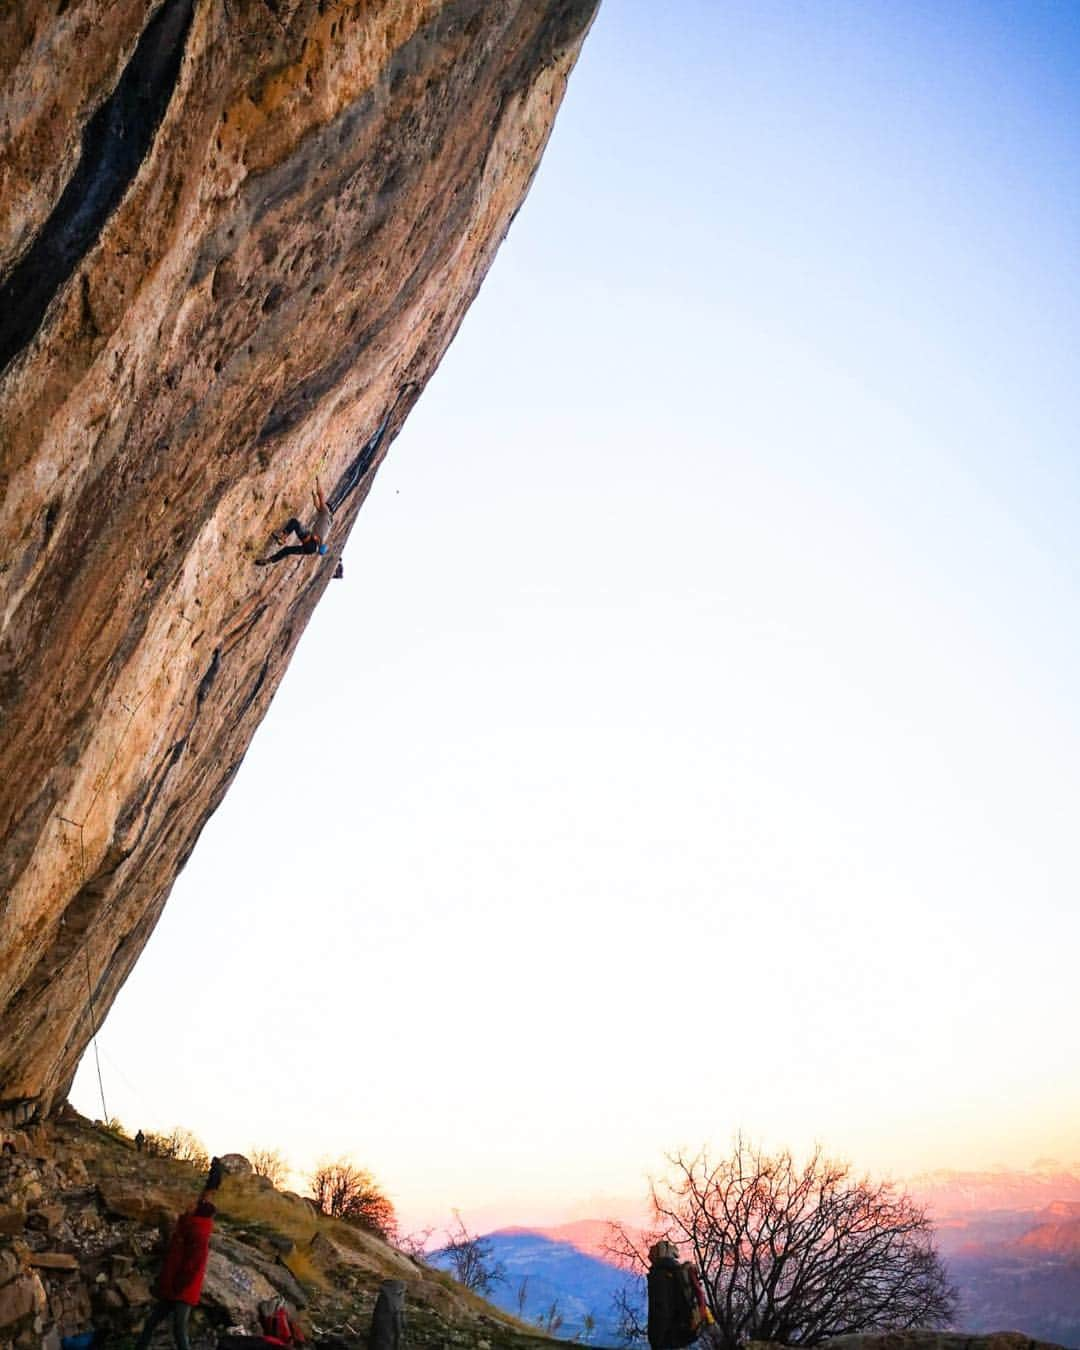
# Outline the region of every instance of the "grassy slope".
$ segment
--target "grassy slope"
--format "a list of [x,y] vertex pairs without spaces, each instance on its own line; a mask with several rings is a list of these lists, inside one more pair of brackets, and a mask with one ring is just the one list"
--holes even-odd
[[[410,1346],[454,1346],[514,1350],[551,1350],[554,1342],[463,1288],[444,1272],[419,1264],[371,1234],[317,1213],[310,1202],[254,1176],[227,1176],[217,1197],[217,1232],[251,1252],[252,1261],[280,1261],[299,1281],[310,1303],[302,1320],[318,1331],[361,1337],[366,1334],[379,1284],[385,1278],[404,1278],[406,1286]],[[71,1115],[50,1129],[57,1146],[81,1158],[93,1184],[122,1188],[147,1200],[146,1228],[158,1227],[164,1214],[178,1214],[195,1200],[206,1173],[189,1163],[152,1157],[137,1152],[129,1140]]]

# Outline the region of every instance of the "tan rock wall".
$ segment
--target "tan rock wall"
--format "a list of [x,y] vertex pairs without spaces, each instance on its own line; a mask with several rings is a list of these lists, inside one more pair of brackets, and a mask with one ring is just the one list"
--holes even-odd
[[[597,0],[196,0],[172,97],[137,174],[98,236],[54,294],[40,329],[0,376],[0,836],[0,1103],[48,1104],[65,1092],[95,1018],[100,1021],[142,948],[205,821],[225,792],[333,568],[370,483],[369,473],[336,518],[330,556],[255,569],[272,528],[306,509],[316,473],[330,490],[405,383],[417,383],[398,403],[381,455],[448,345],[529,184]],[[83,130],[116,84],[153,9],[148,3],[24,4],[1,20],[0,264],[15,268],[75,173]]]

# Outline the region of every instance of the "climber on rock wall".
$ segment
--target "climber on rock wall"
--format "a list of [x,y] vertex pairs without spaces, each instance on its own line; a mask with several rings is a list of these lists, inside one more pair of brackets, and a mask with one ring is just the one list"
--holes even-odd
[[319,480],[316,478],[316,486],[312,493],[316,514],[310,531],[305,530],[298,519],[294,517],[289,520],[282,531],[273,533],[274,541],[282,545],[289,534],[295,534],[300,544],[280,547],[277,552],[267,557],[255,560],[256,565],[261,566],[276,563],[290,556],[309,554],[325,555],[328,550],[328,541],[332,518],[332,512],[325,499]]

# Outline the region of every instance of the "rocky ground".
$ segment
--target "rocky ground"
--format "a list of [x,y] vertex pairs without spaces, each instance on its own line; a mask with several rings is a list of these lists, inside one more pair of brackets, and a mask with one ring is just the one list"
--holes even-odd
[[[171,1222],[192,1202],[205,1175],[190,1164],[139,1154],[131,1141],[71,1114],[47,1125],[0,1135],[0,1348],[59,1350],[62,1337],[99,1327],[110,1346],[130,1346],[153,1299],[152,1284]],[[365,1232],[317,1214],[312,1203],[251,1174],[240,1159],[223,1182],[201,1306],[191,1321],[193,1350],[214,1346],[219,1331],[256,1331],[258,1302],[278,1296],[298,1312],[300,1323],[313,1339],[348,1347],[365,1344],[376,1292],[385,1277],[407,1281],[408,1346],[495,1350],[549,1350],[554,1342],[531,1333],[451,1280]],[[172,1345],[168,1330],[163,1326],[154,1344]]]

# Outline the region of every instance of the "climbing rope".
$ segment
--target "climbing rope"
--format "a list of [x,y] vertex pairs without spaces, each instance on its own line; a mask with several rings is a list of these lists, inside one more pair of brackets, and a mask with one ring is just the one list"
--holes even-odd
[[[83,945],[87,991],[87,1002],[92,1035],[91,1039],[94,1051],[99,1090],[102,1106],[102,1119],[107,1122],[109,1118],[105,1098],[98,1047],[96,1011],[94,1007],[92,980],[90,966],[88,945]],[[85,820],[80,823],[58,814],[59,821],[79,829],[79,855],[80,889],[86,886],[86,866],[84,828]],[[62,925],[66,922],[63,916],[60,921]],[[91,804],[92,811],[97,794]]]
[[88,1007],[90,1015],[92,1038],[98,1084],[102,1107],[102,1120],[107,1124],[110,1119],[106,1104],[97,1036],[96,1014],[94,1006],[88,947],[84,945],[84,953],[86,970]]
[[[102,1119],[106,1124],[110,1118],[107,1110],[98,1048],[96,1012],[94,1005],[92,980],[91,975],[88,944],[83,945],[87,988],[87,997],[97,1077],[102,1107]],[[86,885],[85,844],[83,826],[80,824],[80,859],[81,887]],[[134,713],[129,716],[129,725]]]
[[[114,747],[112,755],[104,771],[100,776],[82,821],[75,821],[57,813],[57,820],[79,830],[79,862],[80,890],[85,889],[87,881],[85,837],[84,828],[110,778],[122,744],[142,703],[147,696],[147,690],[132,709],[122,698],[117,700],[129,718]],[[102,1120],[107,1122],[109,1118],[104,1089],[98,1041],[98,1028],[88,944],[84,942],[83,947],[87,994],[87,1005],[99,1092],[102,1108]],[[61,917],[61,925],[66,921]]]

